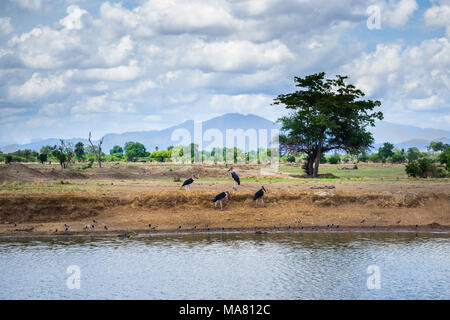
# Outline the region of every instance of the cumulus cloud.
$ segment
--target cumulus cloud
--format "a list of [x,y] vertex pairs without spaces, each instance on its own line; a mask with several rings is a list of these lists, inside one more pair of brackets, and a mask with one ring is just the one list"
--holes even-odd
[[9,17],[0,17],[0,35],[6,35],[12,32],[13,31],[13,27],[11,23],[11,18]]
[[[145,121],[152,122],[151,126],[176,124],[188,118],[202,120],[227,112],[256,113],[274,120],[280,115],[270,103],[277,94],[293,90],[293,77],[320,71],[349,74],[356,83],[372,97],[382,98],[392,107],[385,110],[392,115],[400,109],[412,115],[427,112],[448,112],[441,105],[448,100],[449,76],[449,61],[448,37],[432,38],[413,45],[401,40],[382,41],[384,34],[389,35],[390,28],[407,28],[418,7],[416,0],[344,0],[340,1],[318,0],[192,0],[143,0],[136,3],[99,0],[95,3],[75,0],[11,0],[17,9],[4,13],[9,17],[0,17],[0,110],[7,108],[25,108],[26,112],[10,113],[8,123],[25,123],[23,118],[47,122],[56,116],[58,125],[77,123],[77,127],[87,131],[94,120],[99,132],[110,132],[119,129],[150,129]],[[352,32],[365,25],[367,7],[374,4],[380,6],[383,20],[380,41],[374,50],[367,50],[367,40]],[[448,28],[447,1],[436,1],[423,13],[425,26]],[[12,135],[11,127],[0,126],[1,136]],[[15,136],[24,136],[31,131],[14,131]],[[57,137],[59,133],[43,132]]]
[[414,112],[427,113],[428,119],[433,118],[433,113],[439,113],[443,115],[450,114],[450,106],[445,102],[450,100],[450,76],[448,72],[450,68],[450,41],[446,38],[425,40],[417,46],[402,45],[397,43],[378,45],[375,51],[369,54],[364,54],[358,59],[342,67],[343,72],[349,74],[359,87],[370,96],[382,100],[386,114],[397,114],[395,120],[399,121],[403,112],[411,116],[410,122],[416,124],[423,123],[423,115],[414,117]]
[[11,86],[9,92],[9,98],[13,100],[31,102],[47,97],[53,94],[61,92],[65,86],[65,81],[66,75],[56,75],[48,77],[44,77],[39,73],[33,73],[30,79],[22,85],[15,86]]
[[427,9],[424,15],[425,20],[428,25],[432,26],[445,27],[446,31],[447,37],[450,38],[450,1],[440,1],[438,5],[433,5],[431,8]]
[[42,0],[12,0],[12,2],[20,8],[26,10],[38,10],[42,8]]
[[72,5],[67,8],[67,11],[66,11],[68,15],[59,21],[61,25],[70,30],[74,30],[72,29],[78,30],[82,28],[82,23],[81,19],[83,15],[89,13],[85,10],[81,9],[77,6],[76,5]]
[[393,0],[386,1],[376,1],[375,4],[377,6],[381,9],[382,26],[387,26],[393,28],[400,28],[404,27],[409,20],[413,15],[418,8],[417,0],[405,0],[391,1]]

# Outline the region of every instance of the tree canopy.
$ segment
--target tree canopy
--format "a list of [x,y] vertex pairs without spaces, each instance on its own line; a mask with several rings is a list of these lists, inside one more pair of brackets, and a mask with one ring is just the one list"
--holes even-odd
[[274,100],[275,105],[283,105],[290,112],[288,116],[282,117],[278,120],[282,123],[282,133],[280,137],[281,151],[305,152],[307,156],[305,170],[308,175],[317,176],[322,153],[332,150],[341,150],[354,154],[360,153],[368,149],[373,143],[372,134],[367,130],[367,126],[374,126],[376,119],[383,119],[383,114],[379,112],[370,112],[381,105],[380,101],[362,100],[364,93],[353,85],[346,83],[347,76],[338,75],[333,79],[325,79],[325,73],[321,72],[303,77],[294,77],[295,85],[300,89],[292,93],[278,95]]
[[124,148],[125,154],[128,161],[132,161],[134,162],[138,160],[138,158],[142,157],[146,157],[148,154],[144,145],[138,142],[126,142]]

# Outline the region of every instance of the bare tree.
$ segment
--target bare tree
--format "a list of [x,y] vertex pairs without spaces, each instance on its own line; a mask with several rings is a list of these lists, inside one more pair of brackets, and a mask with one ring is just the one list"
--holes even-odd
[[102,150],[102,145],[104,137],[103,137],[98,141],[98,145],[96,146],[95,147],[91,140],[91,132],[89,132],[89,139],[88,139],[93,149],[95,155],[98,162],[99,168],[102,168],[101,158]]

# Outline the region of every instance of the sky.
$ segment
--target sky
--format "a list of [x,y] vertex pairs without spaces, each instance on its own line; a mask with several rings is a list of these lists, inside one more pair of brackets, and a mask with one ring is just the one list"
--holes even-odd
[[96,139],[107,133],[161,129],[191,119],[201,121],[230,112],[251,113],[275,120],[283,114],[283,107],[271,105],[276,95],[295,91],[294,77],[325,71],[330,78],[337,74],[350,76],[348,80],[366,93],[366,98],[381,100],[385,120],[395,123],[448,130],[450,125],[450,0],[180,0],[134,0],[112,1],[78,0],[1,0],[0,5],[0,145],[28,142],[44,138],[86,138],[90,130]]

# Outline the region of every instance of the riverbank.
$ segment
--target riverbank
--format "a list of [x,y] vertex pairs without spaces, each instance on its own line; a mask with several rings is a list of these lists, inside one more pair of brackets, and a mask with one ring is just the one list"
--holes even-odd
[[254,208],[253,190],[260,186],[256,183],[251,183],[231,194],[230,201],[225,205],[223,210],[215,209],[211,200],[218,191],[223,189],[223,183],[208,187],[206,183],[199,183],[195,186],[201,190],[187,192],[183,190],[157,190],[149,187],[147,191],[125,191],[117,192],[0,194],[0,235],[25,234],[119,234],[126,231],[145,232],[183,232],[240,231],[264,232],[271,231],[320,231],[324,232],[347,231],[429,231],[450,232],[450,194],[448,185],[439,185],[438,189],[430,186],[411,188],[415,192],[403,190],[394,191],[395,184],[384,184],[384,188],[359,189],[354,185],[348,187],[344,184],[337,185],[335,189],[312,189],[296,184],[273,184],[265,187],[269,190],[264,196],[266,207]]

